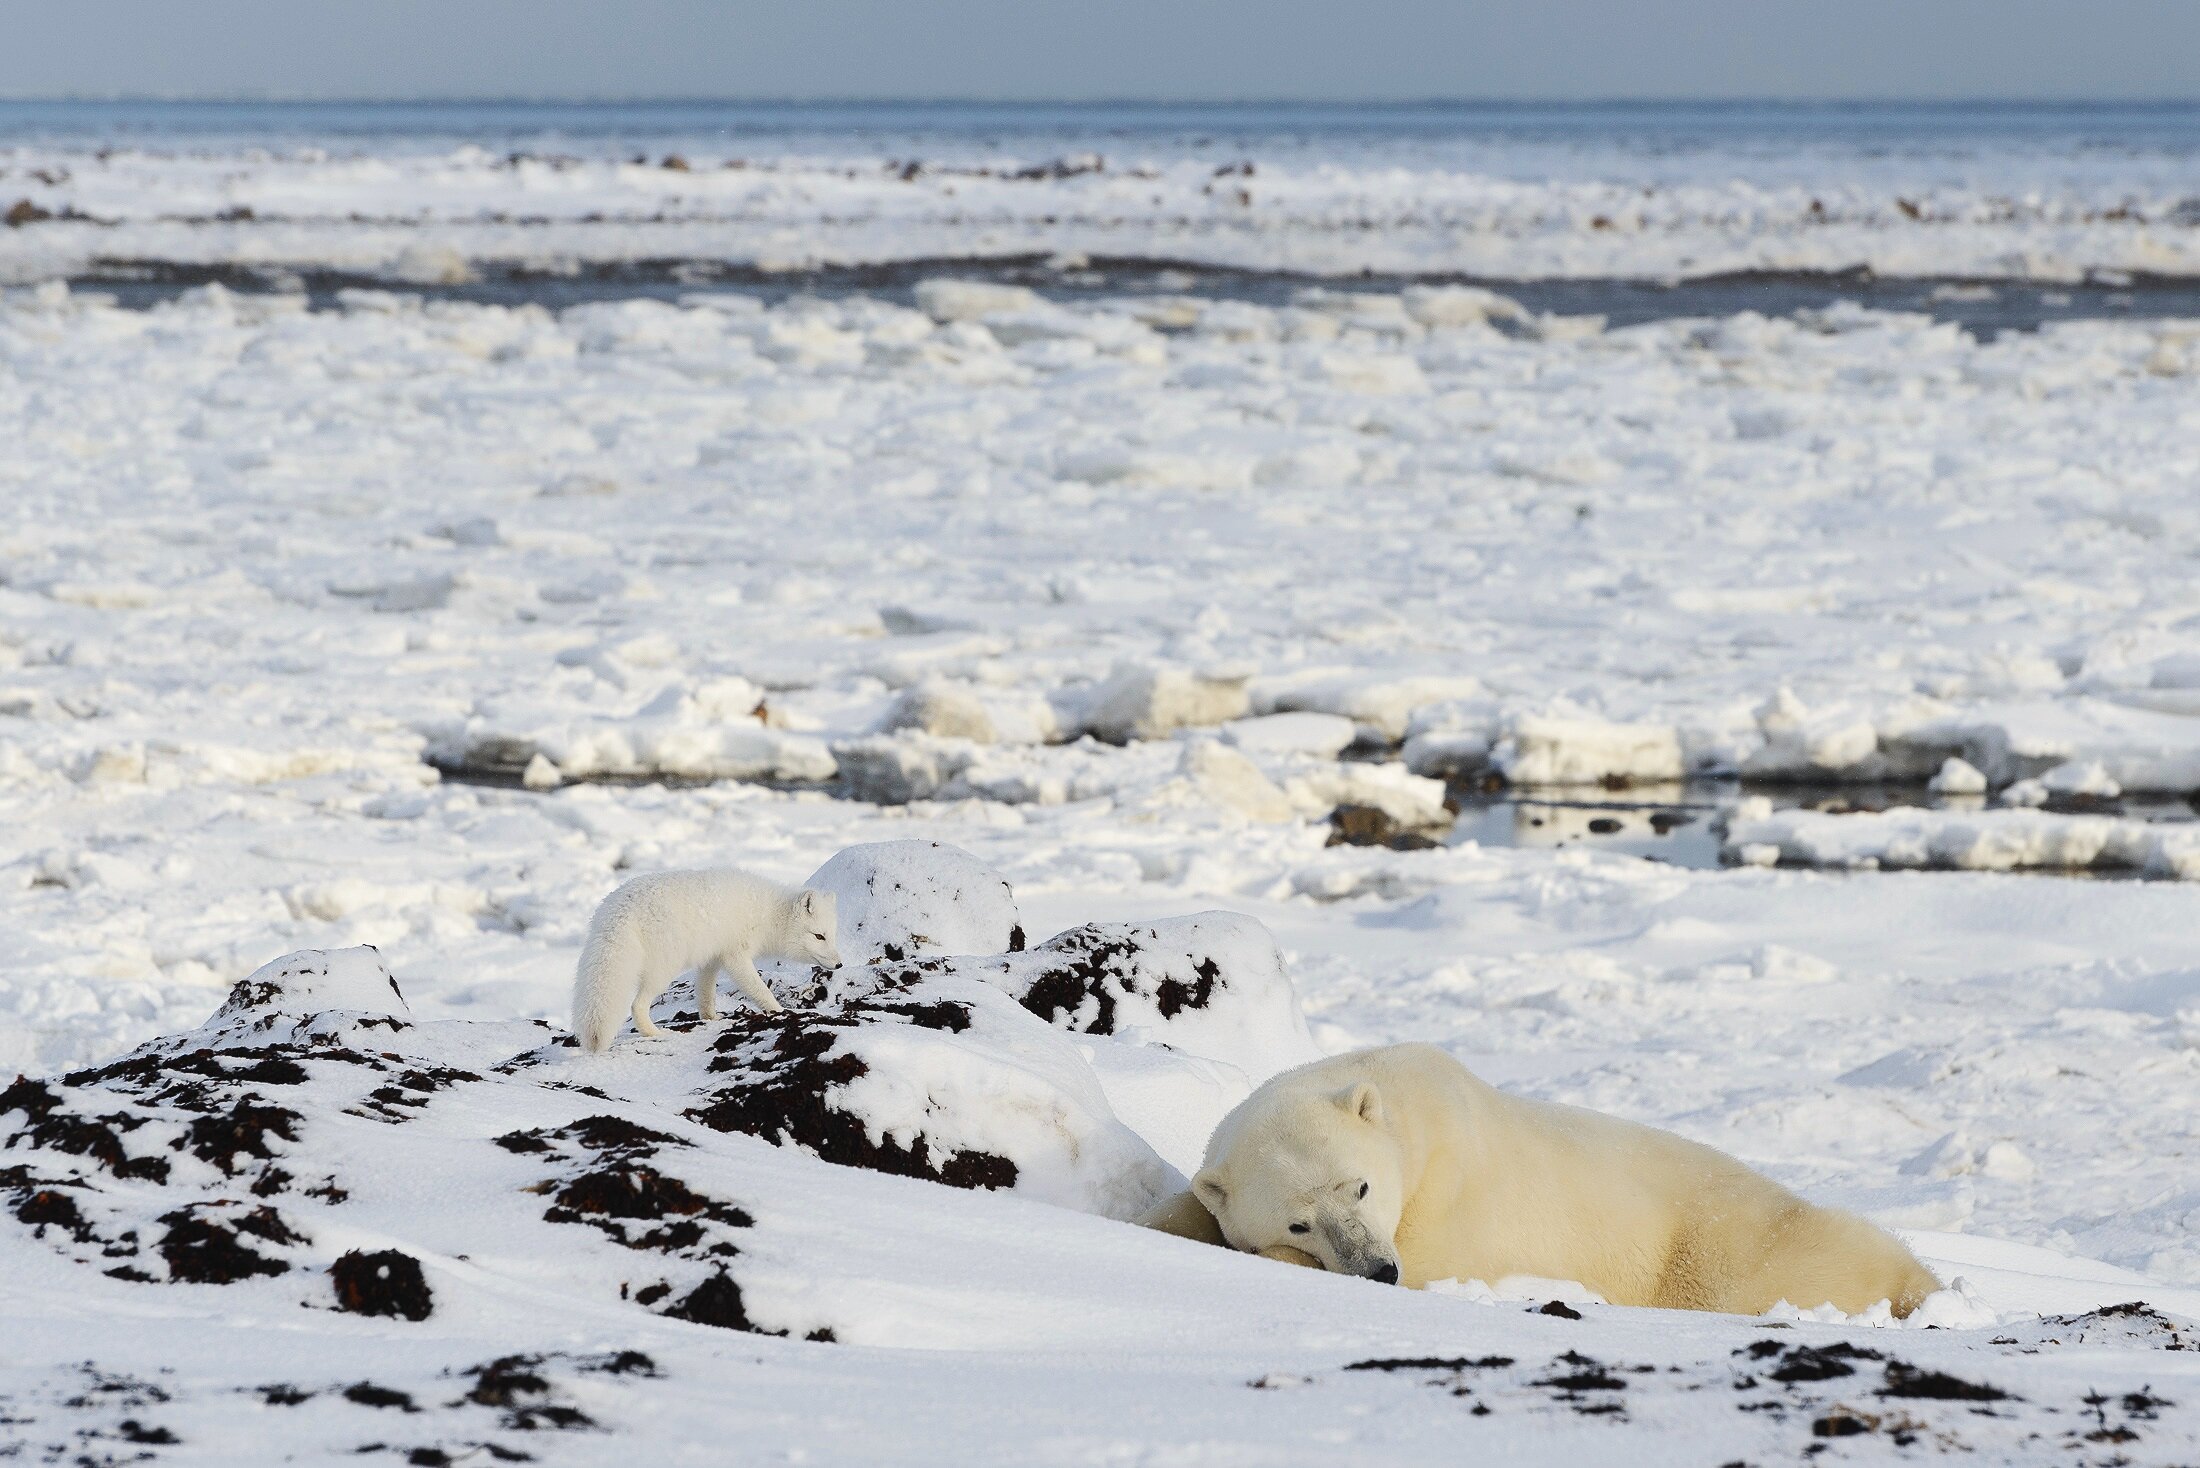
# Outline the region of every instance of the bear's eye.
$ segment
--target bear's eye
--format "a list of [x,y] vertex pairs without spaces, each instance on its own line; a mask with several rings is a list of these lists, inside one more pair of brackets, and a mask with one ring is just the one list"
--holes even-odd
[[1366,1197],[1369,1190],[1368,1182],[1362,1181],[1359,1186],[1356,1197],[1363,1199]]
[[1308,1224],[1302,1222],[1289,1225],[1289,1232],[1302,1235],[1310,1232],[1310,1228]]

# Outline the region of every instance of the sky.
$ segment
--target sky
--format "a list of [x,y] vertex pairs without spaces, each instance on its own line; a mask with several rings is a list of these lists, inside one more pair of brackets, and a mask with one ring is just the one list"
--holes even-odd
[[2200,99],[2200,0],[1311,0],[186,0],[0,0],[0,97],[985,99],[990,100],[1341,100],[1675,98]]

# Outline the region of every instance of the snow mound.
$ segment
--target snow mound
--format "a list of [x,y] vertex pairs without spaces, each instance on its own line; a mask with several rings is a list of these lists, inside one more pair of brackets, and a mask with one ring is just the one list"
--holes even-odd
[[[779,1278],[830,1273],[838,1261],[811,1237],[813,1183],[756,1163],[759,1142],[875,1173],[1001,1192],[1111,1217],[1132,1218],[1184,1180],[1116,1116],[1077,1043],[991,984],[905,965],[844,972],[813,1009],[706,1024],[677,1006],[691,989],[659,1002],[662,1040],[628,1039],[607,1056],[582,1055],[538,1022],[412,1021],[372,949],[292,954],[258,971],[203,1025],[60,1080],[20,1079],[0,1093],[0,1198],[29,1233],[9,1239],[99,1272],[94,1289],[216,1285],[254,1292],[253,1310],[284,1303],[425,1320],[491,1276],[516,1274],[581,1308],[637,1312],[762,1333],[832,1334],[811,1293],[783,1286],[777,1311],[755,1305],[757,1260]],[[765,1218],[780,1237],[752,1255]]]
[[922,954],[993,954],[1023,949],[1025,942],[1010,883],[966,851],[934,841],[905,840],[863,844],[843,849],[813,873],[804,885],[837,896],[838,946],[845,964],[861,964],[880,957],[896,961]]
[[747,1013],[706,1044],[704,1066],[712,1078],[683,1115],[705,1126],[798,1147],[826,1161],[966,1188],[1009,1190],[1055,1205],[1122,1219],[1133,1218],[1181,1182],[1181,1177],[1115,1116],[1096,1077],[1072,1044],[996,989],[934,969],[940,959],[909,966],[879,965],[819,996],[815,1007],[769,1016]]
[[308,1016],[328,1010],[408,1018],[411,1011],[396,981],[372,945],[336,950],[301,950],[269,962],[238,982],[208,1024],[216,1028],[242,1024],[258,1025],[277,1016]]

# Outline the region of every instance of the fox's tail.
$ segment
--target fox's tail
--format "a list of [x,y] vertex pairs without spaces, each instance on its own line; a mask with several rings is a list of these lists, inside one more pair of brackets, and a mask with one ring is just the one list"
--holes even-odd
[[573,996],[572,1029],[584,1051],[599,1052],[608,1048],[624,1023],[638,993],[641,975],[639,957],[616,932],[592,928],[582,951],[577,970]]

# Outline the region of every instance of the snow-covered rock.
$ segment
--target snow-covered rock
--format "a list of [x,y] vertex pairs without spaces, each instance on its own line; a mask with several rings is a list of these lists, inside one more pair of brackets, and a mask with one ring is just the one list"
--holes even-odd
[[1058,1028],[1143,1045],[1159,1045],[1233,1066],[1258,1083],[1276,1070],[1317,1057],[1276,941],[1261,924],[1240,914],[1209,912],[1147,923],[1090,923],[1056,935],[1027,953],[968,967],[973,976],[1007,990],[1027,1009]]
[[837,942],[844,964],[861,964],[880,957],[895,961],[926,954],[984,955],[1021,950],[1026,941],[1010,883],[966,851],[936,841],[904,840],[862,844],[843,849],[812,874],[803,885],[836,895]]

